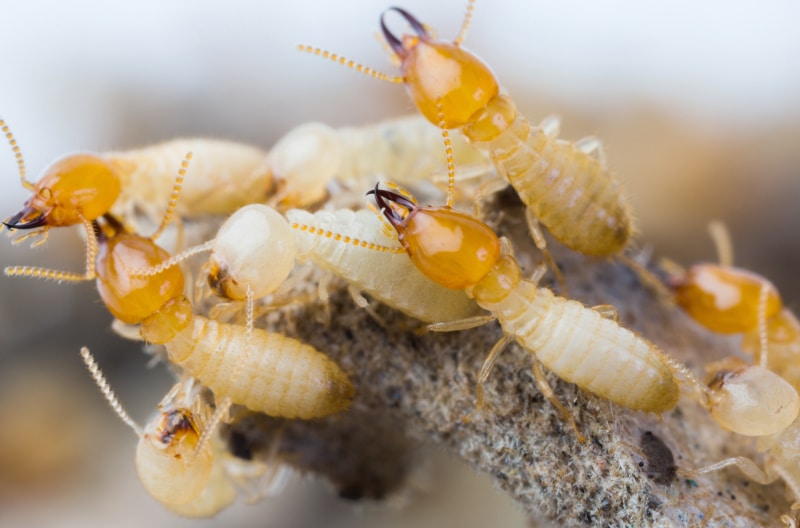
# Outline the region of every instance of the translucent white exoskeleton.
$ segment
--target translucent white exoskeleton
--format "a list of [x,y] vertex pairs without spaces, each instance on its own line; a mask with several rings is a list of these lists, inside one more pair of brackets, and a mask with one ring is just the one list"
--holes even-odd
[[[287,182],[278,193],[277,207],[301,207],[324,198],[328,184],[334,180],[355,188],[369,187],[379,179],[387,179],[407,185],[414,184],[438,174],[445,174],[448,159],[441,147],[439,129],[418,115],[387,120],[364,126],[335,128],[316,122],[303,124],[288,132],[271,149],[268,157],[271,171],[277,182]],[[462,167],[473,167],[473,172],[484,174],[491,172],[489,161],[463,138],[453,138],[452,148]]]
[[[545,251],[545,242],[538,226],[539,221],[564,245],[586,254],[600,256],[618,255],[625,249],[632,234],[632,218],[631,211],[618,183],[607,169],[601,142],[595,138],[586,138],[574,144],[558,139],[558,120],[549,119],[539,127],[532,126],[516,109],[510,97],[502,93],[492,70],[475,55],[461,46],[471,17],[473,1],[471,2],[459,36],[452,43],[436,39],[422,23],[405,10],[395,7],[388,9],[404,17],[415,33],[398,38],[389,30],[381,16],[381,30],[400,65],[402,76],[391,76],[380,73],[319,48],[301,45],[299,49],[350,67],[377,79],[405,85],[408,94],[421,113],[432,123],[442,128],[446,143],[450,141],[448,129],[459,128],[472,145],[492,159],[501,181],[487,183],[480,194],[490,192],[511,184],[529,209],[528,221],[537,246]],[[551,258],[546,255],[549,264],[558,273]],[[450,196],[446,205],[453,204]]]
[[253,204],[240,209],[225,222],[214,240],[178,255],[156,267],[133,271],[142,275],[155,275],[198,251],[212,250],[209,262],[209,282],[217,294],[228,299],[244,300],[249,289],[251,297],[257,298],[273,292],[285,280],[295,261],[310,261],[348,282],[354,296],[363,307],[366,302],[357,292],[364,292],[387,305],[424,322],[447,321],[473,316],[482,310],[462,292],[439,286],[419,272],[407,258],[395,239],[388,235],[383,224],[373,212],[368,210],[352,211],[347,209],[311,212],[297,209],[287,210],[285,218],[269,206]]
[[290,473],[288,467],[278,462],[273,453],[268,463],[236,459],[225,450],[222,440],[216,435],[198,451],[203,431],[212,415],[212,410],[202,397],[202,387],[190,378],[176,384],[158,405],[158,413],[143,429],[132,420],[122,407],[87,348],[82,348],[81,354],[87,367],[110,405],[121,419],[134,430],[139,438],[135,459],[137,474],[147,492],[169,510],[183,516],[197,518],[212,517],[231,504],[237,496],[237,483],[249,484],[253,481],[264,481],[277,491]]
[[736,465],[746,476],[759,483],[767,484],[780,478],[785,481],[794,498],[793,514],[781,516],[783,521],[790,527],[800,505],[800,417],[800,397],[792,385],[773,372],[759,366],[751,366],[737,358],[727,358],[706,367],[710,373],[708,387],[719,405],[711,408],[712,417],[721,425],[739,434],[758,437],[758,450],[766,452],[763,470],[749,458],[740,456],[727,459],[692,472],[701,474]]
[[[209,484],[215,462],[212,446],[208,443],[196,452],[203,428],[211,414],[210,409],[200,396],[201,388],[190,379],[175,385],[158,405],[158,414],[143,428],[137,425],[125,411],[117,399],[88,349],[84,347],[81,351],[81,356],[104,396],[120,418],[135,431],[139,439],[135,460],[137,473],[143,485],[151,496],[169,508],[185,506],[195,501]],[[220,508],[234,500],[231,496]]]
[[479,375],[479,385],[484,383],[503,348],[514,339],[534,357],[534,375],[545,396],[575,425],[571,417],[555,398],[545,379],[540,363],[562,378],[586,390],[628,408],[660,413],[675,406],[678,400],[679,390],[676,375],[680,375],[697,384],[690,372],[646,340],[621,326],[610,316],[616,313],[613,307],[605,306],[590,309],[578,302],[555,296],[549,289],[537,287],[538,274],[533,280],[524,279],[508,244],[502,242],[490,228],[475,217],[444,207],[420,207],[410,195],[381,189],[377,185],[373,193],[380,209],[398,233],[398,238],[416,267],[435,282],[445,287],[464,291],[492,315],[431,325],[434,330],[445,331],[466,329],[497,318],[506,335],[491,351]]

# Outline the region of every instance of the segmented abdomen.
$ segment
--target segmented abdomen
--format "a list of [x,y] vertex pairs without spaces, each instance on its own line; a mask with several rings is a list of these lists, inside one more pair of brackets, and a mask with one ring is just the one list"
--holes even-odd
[[174,140],[135,150],[110,152],[103,156],[118,168],[122,182],[122,192],[111,212],[128,220],[137,210],[153,217],[155,223],[160,222],[164,207],[168,203],[174,181],[184,157],[190,150],[193,154],[176,209],[180,216],[188,217],[209,214],[230,214],[245,205],[264,201],[273,186],[272,176],[267,165],[267,152],[252,146],[228,141],[194,138]]
[[[618,183],[598,160],[579,150],[571,143],[549,137],[539,127],[533,127],[518,111],[513,123],[496,137],[480,142],[469,137],[469,127],[464,132],[476,148],[485,152],[493,161],[499,175],[504,176],[515,189],[524,203],[555,238],[565,245],[582,253],[601,256],[612,255],[622,251],[631,235],[632,225],[631,212]],[[491,102],[484,112],[492,112]]]
[[[255,328],[248,339],[246,327],[221,323],[196,315],[192,323],[166,346],[169,359],[210,389],[218,400],[225,397],[254,411],[282,417],[309,419],[333,414],[348,407],[355,391],[345,373],[329,358],[312,347],[294,339]],[[235,369],[239,374],[232,380]]]
[[[397,241],[383,233],[383,225],[375,214],[370,210],[351,211],[344,208],[334,212],[322,211],[312,213],[302,210],[290,210],[285,215],[293,227],[298,224],[308,228],[297,230],[298,260],[310,259],[318,266],[337,275],[360,290],[389,306],[420,320],[427,322],[451,321],[475,315],[481,311],[477,304],[462,291],[445,288],[436,284],[422,274],[404,252],[397,253],[377,251],[342,241],[345,236],[387,247],[400,247]],[[340,235],[339,237],[320,235],[320,230]]]
[[513,336],[545,366],[563,379],[591,392],[628,408],[653,412],[668,410],[677,404],[679,390],[672,372],[654,345],[578,302],[555,296],[550,290],[537,287],[529,281],[523,281],[506,299],[496,304],[482,304],[496,314],[504,331]]

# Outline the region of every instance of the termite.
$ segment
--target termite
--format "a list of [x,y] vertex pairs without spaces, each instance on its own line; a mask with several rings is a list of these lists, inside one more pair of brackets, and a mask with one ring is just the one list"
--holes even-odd
[[698,323],[712,331],[725,334],[743,334],[742,348],[755,356],[758,365],[776,372],[796,387],[800,387],[800,324],[792,312],[783,305],[777,288],[766,278],[753,272],[733,266],[733,252],[729,234],[721,222],[712,222],[708,227],[716,246],[719,264],[698,263],[685,270],[676,264],[669,262],[667,267],[671,269],[670,285],[674,291],[676,303]]
[[139,438],[135,459],[136,470],[140,481],[147,492],[170,511],[186,517],[199,518],[212,517],[231,504],[236,497],[236,483],[242,479],[249,480],[252,475],[244,475],[243,464],[253,466],[252,477],[274,480],[276,489],[285,481],[286,467],[270,457],[268,468],[259,462],[234,460],[225,450],[221,439],[216,435],[198,451],[203,431],[212,415],[212,409],[201,395],[202,388],[190,377],[176,384],[158,405],[158,412],[144,428],[138,426],[123,408],[88,349],[84,347],[81,351],[81,356],[104,397],[123,422],[133,429]]
[[751,366],[737,358],[728,358],[707,366],[710,373],[708,380],[709,389],[724,402],[712,415],[721,425],[739,434],[758,437],[758,451],[766,452],[763,469],[750,459],[742,456],[732,457],[688,473],[701,474],[719,470],[731,466],[736,466],[749,478],[761,484],[768,484],[780,478],[785,481],[795,499],[791,515],[784,514],[781,518],[787,526],[793,526],[792,520],[800,506],[800,421],[797,414],[800,410],[800,397],[792,385],[773,372],[759,366]]
[[485,224],[475,217],[446,207],[421,207],[411,195],[399,189],[395,192],[377,187],[372,191],[378,206],[397,233],[398,238],[414,265],[435,282],[447,288],[463,290],[492,315],[430,325],[432,330],[447,331],[471,328],[497,318],[505,335],[491,350],[478,375],[479,392],[487,379],[500,353],[511,340],[516,340],[534,359],[533,372],[540,390],[576,428],[574,420],[556,398],[543,373],[542,365],[562,378],[590,392],[628,408],[661,413],[675,406],[679,398],[678,374],[697,383],[692,374],[645,339],[617,324],[614,308],[606,305],[589,309],[579,302],[556,296],[550,289],[536,286],[542,269],[530,280],[524,279],[507,241],[501,239]]
[[354,392],[347,375],[331,360],[313,347],[282,335],[254,328],[250,316],[247,326],[224,324],[192,313],[191,303],[184,295],[184,276],[178,266],[172,266],[155,276],[133,275],[132,270],[154,267],[171,257],[154,242],[170,221],[191,154],[183,162],[166,212],[159,228],[148,238],[126,232],[125,227],[110,214],[102,216],[103,223],[85,222],[87,233],[86,271],[82,274],[24,266],[6,267],[6,276],[23,276],[75,282],[97,279],[97,288],[104,303],[115,318],[130,326],[138,323],[141,336],[150,343],[165,345],[168,358],[212,391],[218,403],[211,429],[221,420],[231,404],[240,404],[254,411],[282,417],[309,419],[333,414],[348,408]]
[[50,165],[35,185],[26,179],[26,170],[23,156],[15,138],[4,121],[0,120],[0,128],[5,135],[16,158],[21,185],[33,193],[21,211],[3,221],[3,225],[10,229],[33,230],[16,238],[14,244],[31,238],[40,237],[32,245],[39,245],[46,242],[50,228],[83,224],[84,226],[107,212],[120,195],[121,183],[118,173],[109,163],[96,155],[79,153],[64,157]]
[[[326,195],[326,187],[332,181],[336,180],[352,187],[375,184],[377,176],[406,185],[418,183],[442,172],[448,161],[438,142],[439,130],[422,117],[417,115],[387,120],[364,126],[334,128],[322,123],[313,122],[301,125],[288,132],[271,149],[268,157],[272,175],[281,181],[296,182],[292,190],[287,187],[275,204],[278,208],[299,207],[318,201]],[[473,172],[485,174],[491,172],[483,155],[461,138],[453,138],[452,146],[454,153],[462,164],[473,168]]]
[[[620,256],[640,273],[649,284],[657,284],[641,266],[621,255],[633,233],[631,210],[619,184],[608,170],[601,142],[593,137],[583,139],[574,144],[558,139],[559,125],[556,119],[550,119],[535,128],[517,111],[511,98],[501,92],[495,75],[487,65],[471,52],[461,47],[471,18],[474,0],[471,0],[458,37],[452,43],[436,39],[421,22],[404,9],[393,7],[384,12],[380,21],[382,33],[399,63],[402,76],[389,76],[322,49],[301,45],[299,49],[348,66],[376,79],[405,85],[406,90],[419,111],[432,123],[441,128],[450,165],[453,160],[448,129],[460,128],[472,145],[491,159],[502,181],[486,183],[479,194],[489,193],[510,183],[527,207],[527,218],[534,240],[564,288],[563,278],[549,253],[538,223],[543,224],[557,240],[572,249],[593,256]],[[387,28],[384,19],[388,11],[395,11],[408,22],[415,34],[398,38]],[[447,205],[452,206],[452,174]]]
[[161,273],[189,256],[204,250],[212,251],[207,266],[209,283],[216,294],[227,299],[246,300],[252,308],[252,300],[274,292],[288,275],[295,261],[309,261],[343,279],[350,285],[351,294],[360,307],[369,308],[360,292],[364,292],[377,300],[423,322],[459,320],[480,313],[480,308],[462,292],[442,287],[423,275],[408,259],[394,238],[388,235],[382,223],[371,210],[352,211],[347,209],[311,212],[295,209],[286,212],[285,217],[269,206],[254,204],[240,209],[225,222],[213,240],[190,249],[149,269],[132,270],[134,275],[151,276]]

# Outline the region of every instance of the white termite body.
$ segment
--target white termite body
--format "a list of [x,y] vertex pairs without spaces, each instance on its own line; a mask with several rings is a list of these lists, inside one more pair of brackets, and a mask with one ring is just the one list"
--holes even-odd
[[474,316],[482,312],[477,304],[462,291],[448,289],[436,284],[421,273],[404,253],[381,251],[346,242],[345,237],[389,248],[399,247],[396,239],[387,234],[382,223],[375,213],[369,210],[352,211],[344,209],[311,213],[307,211],[294,209],[286,212],[286,217],[295,230],[298,250],[298,260],[310,260],[320,267],[337,275],[359,290],[367,293],[377,300],[410,316],[425,322],[453,321]]

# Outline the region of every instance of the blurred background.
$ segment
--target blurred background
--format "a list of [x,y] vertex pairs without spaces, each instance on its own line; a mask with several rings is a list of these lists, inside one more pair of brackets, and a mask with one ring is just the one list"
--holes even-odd
[[[638,5],[620,0],[543,2],[479,1],[465,44],[490,64],[523,113],[534,123],[553,113],[562,115],[562,137],[572,140],[595,134],[604,140],[609,163],[630,194],[640,231],[639,244],[685,264],[716,257],[705,227],[709,219],[722,218],[732,231],[736,263],[772,278],[790,306],[798,308],[800,256],[800,140],[800,4],[794,1],[676,0]],[[75,150],[101,151],[142,146],[179,136],[211,136],[268,147],[292,127],[314,119],[334,125],[365,124],[414,112],[402,89],[295,51],[297,43],[323,47],[389,73],[392,68],[374,37],[384,3],[362,0],[269,2],[141,1],[124,4],[82,0],[68,2],[0,2],[5,47],[0,54],[0,112],[21,144],[31,180],[53,160]],[[147,357],[110,332],[110,316],[99,302],[93,284],[65,285],[3,277],[0,290],[0,526],[189,526],[155,504],[138,484],[132,462],[137,438],[105,406],[77,356],[80,345],[90,346],[131,415],[143,423],[172,382],[162,368],[147,370]],[[403,510],[351,505],[332,497],[321,483],[295,481],[279,501],[234,506],[206,525],[319,526],[484,526],[501,518],[504,526],[525,526],[512,504],[453,461],[435,460],[424,474],[423,492]],[[25,264],[82,270],[85,249],[75,231],[55,233],[43,249],[0,243],[0,265]],[[409,0],[401,4],[448,39],[457,35],[466,5],[463,0],[433,3]],[[0,213],[15,214],[25,199],[10,149],[0,146]]]

